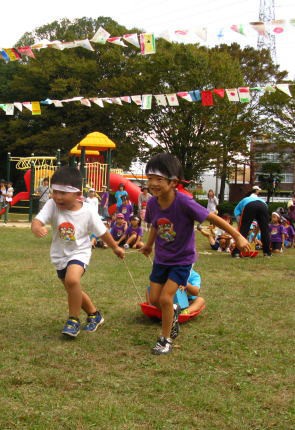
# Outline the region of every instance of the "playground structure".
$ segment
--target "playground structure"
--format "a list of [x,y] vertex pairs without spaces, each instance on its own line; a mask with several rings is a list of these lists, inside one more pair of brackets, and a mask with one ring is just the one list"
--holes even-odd
[[[71,149],[69,153],[70,158],[69,165],[75,165],[80,169],[83,179],[83,193],[85,194],[89,188],[94,188],[97,192],[101,192],[103,185],[115,192],[119,188],[119,184],[123,183],[131,201],[137,204],[140,188],[127,179],[116,173],[111,173],[111,151],[116,148],[116,144],[109,139],[106,135],[98,132],[94,132],[89,134]],[[33,202],[37,196],[36,191],[44,178],[49,178],[49,182],[56,169],[61,165],[60,160],[60,150],[58,150],[55,157],[37,156],[33,154],[29,157],[13,157],[9,152],[7,160],[7,180],[10,180],[11,163],[16,162],[15,169],[26,171],[24,175],[24,179],[26,191],[22,191],[16,194],[11,202],[11,206],[18,209],[24,209],[28,210],[29,218],[30,223],[33,215]],[[0,213],[0,215],[4,213],[4,222],[7,222],[7,210],[3,209]],[[110,214],[116,210],[116,205],[109,207]],[[19,201],[26,204],[23,206],[18,206]]]

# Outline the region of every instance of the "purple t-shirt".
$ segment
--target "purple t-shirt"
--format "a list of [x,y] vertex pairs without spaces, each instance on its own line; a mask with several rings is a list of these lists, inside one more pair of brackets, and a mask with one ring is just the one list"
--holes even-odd
[[125,205],[124,204],[122,205],[118,208],[118,212],[123,214],[124,216],[125,221],[129,222],[129,220],[131,216],[133,213],[133,206],[129,203]]
[[278,225],[274,224],[269,224],[270,240],[271,242],[282,243],[283,239],[282,238],[282,234],[284,234],[284,229],[283,225],[279,224]]
[[126,228],[126,224],[124,223],[123,225],[119,226],[116,224],[113,225],[110,232],[114,239],[115,240],[117,241],[118,240],[125,234]]
[[196,252],[194,226],[194,221],[201,223],[208,217],[209,211],[187,195],[183,193],[177,192],[175,198],[172,204],[166,209],[162,210],[159,205],[155,196],[148,201],[145,221],[150,224],[156,229],[157,233],[155,244],[155,263],[167,265],[186,265],[193,264],[196,260],[197,256]]
[[292,241],[293,241],[295,235],[295,231],[292,225],[287,226],[289,227],[284,227],[286,238],[287,240]]
[[138,236],[142,237],[143,235],[143,231],[142,227],[133,227],[131,224],[127,229],[126,233],[129,238],[132,234],[134,234],[135,233],[138,238]]
[[100,195],[101,199],[100,204],[102,207],[106,206],[106,204],[108,204],[109,197],[109,193],[107,192],[102,192]]

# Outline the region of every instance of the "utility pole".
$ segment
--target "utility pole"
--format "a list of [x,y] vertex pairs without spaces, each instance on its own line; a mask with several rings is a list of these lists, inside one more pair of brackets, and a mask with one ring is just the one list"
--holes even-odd
[[257,46],[258,49],[269,49],[272,59],[275,64],[277,63],[275,35],[271,33],[271,24],[275,19],[275,0],[260,0],[259,15],[259,21],[265,23],[265,35],[260,34],[258,35]]

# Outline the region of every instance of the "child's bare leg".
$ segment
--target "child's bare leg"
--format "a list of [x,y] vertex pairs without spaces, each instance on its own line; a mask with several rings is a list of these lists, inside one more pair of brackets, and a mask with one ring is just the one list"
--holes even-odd
[[179,287],[177,283],[169,279],[168,279],[162,289],[159,300],[160,305],[162,312],[162,335],[166,338],[170,338],[171,331],[173,322],[174,312],[173,304],[174,296],[178,288]]
[[198,297],[189,305],[188,310],[189,314],[197,311],[202,308],[205,303],[205,301],[202,297]]
[[88,313],[96,312],[96,308],[95,308],[87,294],[82,291],[80,281],[85,269],[79,265],[73,264],[68,266],[65,279],[64,278],[63,283],[67,292],[68,296],[69,315],[74,317],[79,318],[81,309],[82,307]]
[[163,285],[158,283],[150,282],[150,288],[149,299],[149,303],[159,308],[160,310],[160,305],[159,300],[161,292]]

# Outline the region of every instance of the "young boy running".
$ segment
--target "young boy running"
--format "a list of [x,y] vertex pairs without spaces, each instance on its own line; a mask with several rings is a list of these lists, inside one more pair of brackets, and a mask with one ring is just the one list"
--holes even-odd
[[100,236],[103,241],[108,245],[119,258],[124,258],[124,250],[117,245],[103,223],[97,212],[89,205],[81,201],[82,178],[78,168],[63,166],[54,173],[51,180],[52,198],[45,205],[33,221],[31,227],[33,234],[40,239],[48,234],[46,224],[51,224],[53,235],[50,254],[52,262],[56,268],[58,277],[64,284],[68,297],[69,316],[62,331],[65,336],[75,337],[79,334],[81,325],[79,319],[81,308],[86,312],[87,316],[86,324],[84,328],[85,332],[94,332],[105,320],[92,302],[90,298],[81,288],[81,279],[91,258],[91,243],[89,237],[89,232],[93,232],[96,236]]
[[146,243],[140,251],[147,256],[152,252],[152,246],[155,242],[155,256],[150,281],[150,300],[152,304],[160,308],[162,312],[162,333],[151,352],[157,355],[170,353],[172,349],[172,339],[179,334],[178,310],[173,308],[173,298],[180,285],[186,286],[192,266],[196,259],[194,221],[201,223],[206,219],[227,232],[234,238],[238,248],[245,251],[251,249],[248,241],[228,223],[196,202],[190,197],[183,193],[177,192],[176,187],[183,177],[181,164],[177,158],[167,153],[162,153],[153,157],[146,165],[146,173],[148,180],[148,187],[153,196],[148,202],[145,221],[152,226]]

